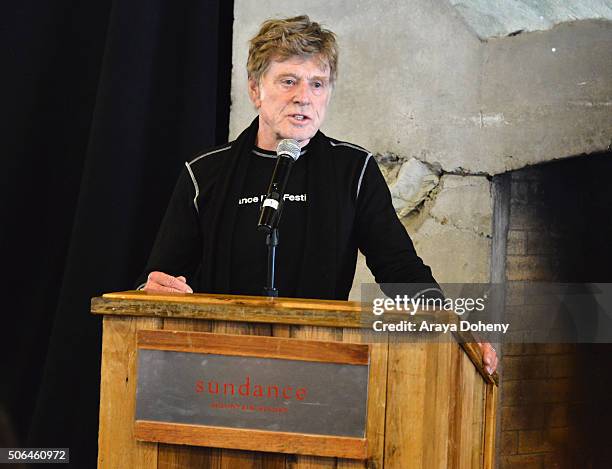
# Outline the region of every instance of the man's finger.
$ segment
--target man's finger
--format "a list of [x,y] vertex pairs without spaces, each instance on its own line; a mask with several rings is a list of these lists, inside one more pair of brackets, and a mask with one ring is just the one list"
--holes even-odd
[[174,293],[184,293],[184,291],[178,290],[178,289],[166,286],[151,282],[151,283],[147,284],[143,290],[150,292],[154,292],[167,293],[169,292]]
[[498,359],[495,351],[491,346],[487,355],[488,368],[489,374],[492,374],[497,368],[498,363]]
[[[174,289],[179,292],[188,293],[193,293],[192,289],[185,281],[171,275],[167,274],[163,272],[154,271],[149,274],[148,280],[162,286],[167,287]],[[171,290],[163,290],[166,291],[173,291]],[[186,280],[184,276],[182,278]]]
[[163,272],[154,271],[149,274],[148,278],[149,280],[162,286],[174,288],[180,291],[185,291],[187,286],[186,283],[171,275],[167,274]]
[[496,351],[490,343],[478,343],[481,349],[483,356],[483,364],[488,374],[493,374],[497,368],[497,363],[498,363]]

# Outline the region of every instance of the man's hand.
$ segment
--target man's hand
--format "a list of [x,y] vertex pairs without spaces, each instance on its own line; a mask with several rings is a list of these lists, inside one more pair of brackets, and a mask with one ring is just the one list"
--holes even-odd
[[498,362],[496,351],[490,343],[478,343],[481,349],[483,356],[483,362],[485,369],[490,375],[494,373],[497,368]]
[[175,277],[165,273],[157,271],[154,271],[149,274],[145,285],[143,289],[144,291],[153,292],[168,292],[189,293],[193,293],[192,289],[186,282],[186,278],[183,276]]

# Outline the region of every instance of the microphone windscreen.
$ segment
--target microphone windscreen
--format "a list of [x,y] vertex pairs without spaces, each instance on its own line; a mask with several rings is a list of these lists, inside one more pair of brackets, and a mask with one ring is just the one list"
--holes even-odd
[[285,154],[289,156],[295,161],[300,157],[301,149],[297,141],[292,139],[284,139],[279,142],[276,151],[277,155]]

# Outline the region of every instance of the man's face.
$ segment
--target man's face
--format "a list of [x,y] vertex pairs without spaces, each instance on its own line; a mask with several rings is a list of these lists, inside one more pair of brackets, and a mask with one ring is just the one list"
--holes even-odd
[[317,57],[306,58],[295,56],[281,62],[273,60],[258,84],[253,80],[249,80],[249,95],[259,114],[259,129],[256,144],[261,148],[274,151],[278,142],[283,139],[296,139],[302,147],[306,145],[322,125],[331,96],[331,87],[328,67]]

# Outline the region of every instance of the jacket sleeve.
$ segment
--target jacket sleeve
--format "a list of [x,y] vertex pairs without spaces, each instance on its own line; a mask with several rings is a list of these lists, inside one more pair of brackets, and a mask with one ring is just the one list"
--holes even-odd
[[185,167],[179,177],[158,233],[151,253],[144,271],[138,279],[137,284],[139,288],[145,285],[148,274],[153,271],[161,271],[174,276],[186,276],[188,284],[193,279],[202,257],[202,249],[201,232],[198,214],[194,203],[195,189],[189,173]]
[[[426,296],[442,296],[440,288],[433,276],[431,270],[419,257],[409,236],[397,216],[393,206],[389,189],[374,158],[369,158],[364,171],[356,203],[356,221],[358,245],[365,257],[367,265],[374,275],[376,281],[387,295],[401,293],[413,296],[425,292]],[[386,287],[381,284],[393,284]]]

